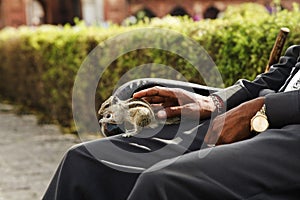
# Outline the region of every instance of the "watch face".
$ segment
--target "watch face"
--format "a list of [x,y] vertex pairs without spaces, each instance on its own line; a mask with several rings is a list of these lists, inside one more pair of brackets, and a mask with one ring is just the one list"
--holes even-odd
[[268,128],[269,124],[267,118],[263,115],[255,115],[257,116],[253,117],[251,125],[252,125],[252,129],[257,132],[262,132],[266,130]]

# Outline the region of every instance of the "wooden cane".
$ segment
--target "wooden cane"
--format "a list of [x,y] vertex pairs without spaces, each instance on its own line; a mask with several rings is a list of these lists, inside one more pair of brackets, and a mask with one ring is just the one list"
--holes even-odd
[[266,67],[265,72],[268,72],[271,66],[274,64],[278,63],[280,57],[285,43],[287,37],[290,31],[288,28],[284,27],[282,28],[281,28],[278,34],[272,50],[270,54],[270,56]]

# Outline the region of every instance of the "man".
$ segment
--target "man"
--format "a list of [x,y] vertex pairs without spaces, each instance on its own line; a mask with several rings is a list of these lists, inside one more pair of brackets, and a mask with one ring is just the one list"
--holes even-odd
[[[295,199],[300,197],[300,154],[300,91],[298,87],[300,78],[299,65],[300,46],[291,46],[277,64],[272,66],[270,72],[258,76],[254,81],[240,80],[235,85],[215,93],[210,96],[203,96],[180,89],[157,87],[145,89],[134,94],[134,98],[143,98],[153,104],[162,104],[165,109],[158,112],[160,118],[180,116],[186,119],[182,128],[175,125],[164,127],[159,131],[158,136],[165,139],[170,139],[175,137],[176,132],[189,134],[183,134],[183,142],[176,143],[167,143],[156,135],[152,137],[141,137],[124,138],[117,136],[107,138],[79,145],[69,150],[60,165],[43,199],[119,199],[142,200],[153,199],[278,199]],[[252,121],[258,112],[266,118],[269,125],[268,129],[262,131],[260,122],[256,124]],[[208,120],[212,113],[223,113],[214,118],[211,127]],[[216,144],[216,147],[200,149],[202,143],[207,144]],[[200,126],[194,126],[200,116],[201,120]],[[262,132],[254,133],[251,128]],[[120,150],[115,150],[116,145]]]

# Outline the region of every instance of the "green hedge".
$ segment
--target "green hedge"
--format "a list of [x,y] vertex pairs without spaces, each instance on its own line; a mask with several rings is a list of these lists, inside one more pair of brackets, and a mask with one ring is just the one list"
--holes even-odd
[[[254,4],[245,4],[241,6],[229,8],[220,19],[195,22],[187,18],[177,18],[167,17],[163,19],[144,20],[138,24],[126,27],[111,25],[107,28],[95,27],[87,27],[79,22],[76,27],[67,26],[63,27],[51,26],[43,26],[35,28],[21,27],[17,29],[7,28],[0,31],[0,94],[2,99],[6,99],[25,108],[29,108],[39,113],[41,122],[53,122],[68,128],[72,127],[72,90],[75,77],[80,66],[91,50],[103,41],[117,34],[143,27],[158,27],[175,30],[199,42],[214,60],[220,71],[226,86],[231,85],[242,77],[252,79],[264,69],[277,34],[280,27],[287,27],[291,30],[286,47],[292,44],[299,44],[300,24],[300,14],[297,8],[293,11],[284,10],[272,15],[268,14],[261,6]],[[196,72],[186,60],[171,53],[155,49],[153,50],[137,50],[122,56],[112,63],[101,80],[96,99],[96,107],[109,96],[122,75],[133,67],[151,62],[171,65],[184,75],[191,82],[203,83],[202,79],[196,76]],[[156,77],[159,71],[153,71],[150,76]],[[165,35],[166,41],[169,35]]]

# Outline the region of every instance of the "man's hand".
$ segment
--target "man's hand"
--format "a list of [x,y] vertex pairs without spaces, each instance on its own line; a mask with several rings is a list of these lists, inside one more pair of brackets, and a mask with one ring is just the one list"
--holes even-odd
[[214,144],[216,145],[232,143],[238,141],[249,138],[251,133],[250,132],[250,123],[251,119],[262,107],[264,103],[264,97],[260,97],[247,102],[246,102],[215,118],[205,138],[205,144]]
[[216,108],[211,98],[190,92],[182,89],[176,88],[169,88],[156,86],[148,89],[143,90],[138,92],[133,95],[134,98],[142,98],[144,99],[154,106],[156,105],[164,107],[164,109],[158,111],[158,117],[161,118],[174,117],[182,115],[191,118],[202,118],[200,119],[208,118],[210,115]]

